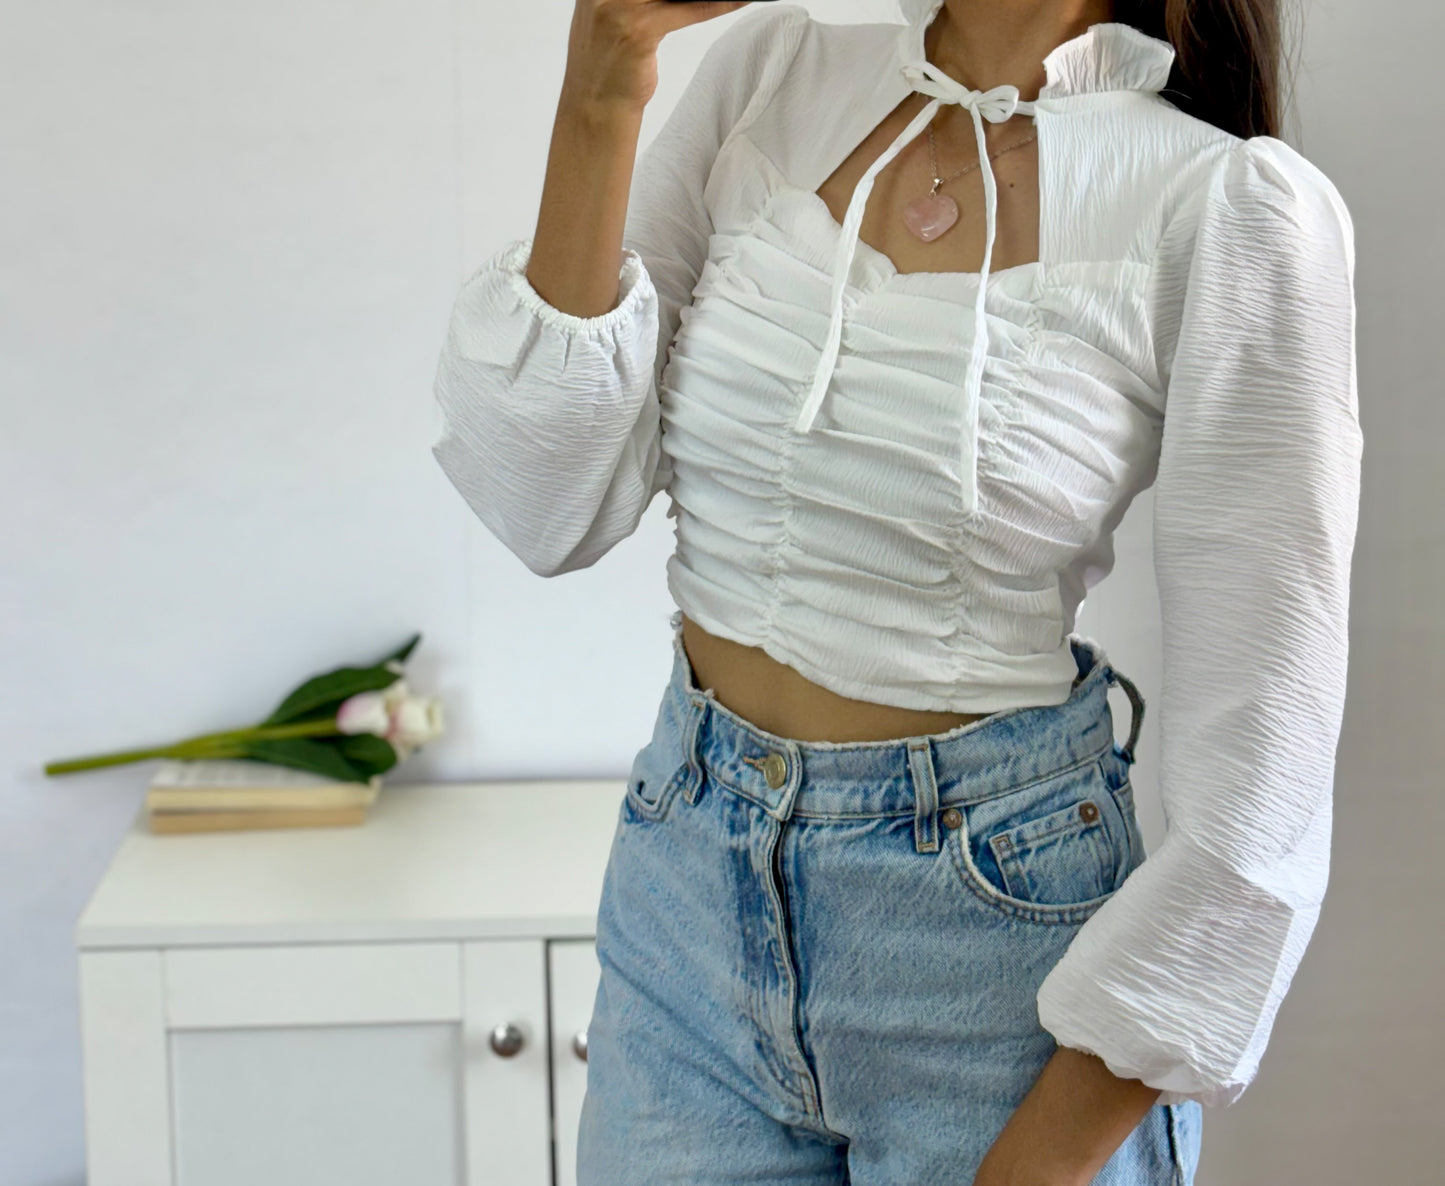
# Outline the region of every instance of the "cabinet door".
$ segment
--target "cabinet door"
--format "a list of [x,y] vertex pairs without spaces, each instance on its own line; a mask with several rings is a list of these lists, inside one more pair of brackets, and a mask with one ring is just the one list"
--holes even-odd
[[586,1033],[599,978],[599,970],[593,940],[557,940],[549,943],[552,1031],[551,1039],[554,1097],[556,1166],[555,1173],[556,1186],[575,1186],[577,1133],[586,1081]]
[[[545,1027],[545,944],[539,939],[472,942],[329,944],[169,949],[158,953],[96,953],[83,956],[88,1182],[94,1186],[312,1186],[334,1182],[360,1186],[551,1186]],[[496,1053],[490,1040],[492,1027],[509,1020],[523,1039],[510,1058]],[[153,1007],[136,1008],[146,985],[153,987]]]
[[422,1186],[449,1186],[462,1180],[460,1111],[462,990],[459,946],[455,942],[300,945],[183,949],[164,952],[177,1186],[300,1186],[327,1181],[380,1185],[404,1180]]
[[[468,1162],[466,1186],[549,1186],[553,1183],[550,1132],[545,945],[542,939],[476,941],[463,944],[465,1032],[465,1121]],[[499,1028],[510,1028],[516,1047],[502,1040],[492,1041]]]

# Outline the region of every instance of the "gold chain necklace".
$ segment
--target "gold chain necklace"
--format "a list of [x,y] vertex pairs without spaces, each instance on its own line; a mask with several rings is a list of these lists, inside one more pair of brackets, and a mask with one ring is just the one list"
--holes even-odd
[[[980,166],[980,162],[974,161],[947,178],[939,178],[933,125],[931,121],[928,129],[933,185],[928,195],[915,199],[908,204],[903,215],[904,224],[917,237],[925,242],[931,242],[941,236],[957,222],[960,213],[957,204],[950,195],[937,193],[940,186]],[[1028,137],[1009,145],[988,156],[993,161],[1005,153],[1037,140],[1036,132]]]

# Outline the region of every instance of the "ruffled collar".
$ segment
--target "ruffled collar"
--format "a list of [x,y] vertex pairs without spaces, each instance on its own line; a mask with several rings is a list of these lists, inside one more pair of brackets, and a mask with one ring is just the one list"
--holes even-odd
[[[1123,22],[1098,22],[1072,38],[1057,45],[1043,60],[1047,79],[1037,98],[1044,100],[1072,95],[1113,91],[1160,92],[1167,83],[1175,56],[1175,49],[1169,42],[1149,35]],[[906,24],[900,31],[898,46],[902,62],[925,62],[924,35],[946,0],[896,0]]]

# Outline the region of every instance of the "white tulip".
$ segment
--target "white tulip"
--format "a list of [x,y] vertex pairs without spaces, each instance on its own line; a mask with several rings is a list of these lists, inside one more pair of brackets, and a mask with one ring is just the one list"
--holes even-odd
[[437,698],[413,696],[404,679],[398,679],[384,691],[359,693],[342,703],[337,714],[338,731],[346,734],[371,733],[385,738],[397,752],[399,762],[419,747],[441,736],[444,730],[444,719],[441,701]]
[[354,695],[343,702],[337,710],[337,729],[344,734],[370,733],[384,737],[390,725],[390,711],[382,692],[370,691]]

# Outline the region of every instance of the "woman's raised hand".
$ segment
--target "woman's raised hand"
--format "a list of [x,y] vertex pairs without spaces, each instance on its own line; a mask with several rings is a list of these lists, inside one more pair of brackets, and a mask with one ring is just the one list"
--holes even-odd
[[676,30],[736,11],[755,0],[576,0],[570,34],[563,94],[569,101],[590,109],[640,112],[654,95],[658,80],[656,50],[664,36]]

